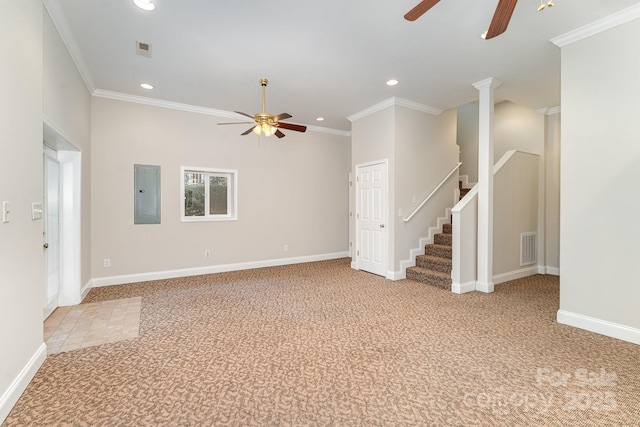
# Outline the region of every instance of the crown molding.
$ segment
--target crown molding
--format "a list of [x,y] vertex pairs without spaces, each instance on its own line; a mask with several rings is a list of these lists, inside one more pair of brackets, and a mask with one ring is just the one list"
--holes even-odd
[[479,91],[483,89],[494,89],[500,86],[502,83],[500,80],[494,77],[493,77],[471,84]]
[[59,34],[85,84],[89,92],[92,93],[96,90],[96,86],[82,55],[75,39],[70,29],[67,21],[57,0],[44,0],[43,4]]
[[322,127],[316,126],[307,126],[307,130],[314,132],[317,132],[337,135],[342,136],[350,137],[351,136],[351,132],[337,129]]
[[561,48],[565,46],[589,37],[620,25],[640,17],[640,4],[635,5],[576,29],[564,34],[551,39],[551,43]]
[[[96,97],[140,104],[170,109],[220,117],[237,120],[246,121],[248,117],[229,111],[209,108],[146,97],[98,89],[91,94]],[[351,136],[351,132],[330,128],[315,126],[307,126],[307,130],[315,132],[326,133],[344,136]]]
[[553,115],[558,114],[562,111],[560,106],[555,106],[557,107],[541,108],[536,110],[537,113],[543,115]]
[[397,97],[393,97],[388,99],[359,112],[347,117],[350,122],[353,122],[392,106],[399,106],[434,115],[439,115],[444,111],[433,107]]
[[197,106],[152,98],[104,90],[100,89],[96,89],[92,95],[96,97],[116,100],[152,106],[170,109],[196,113],[221,117],[246,121],[247,117],[233,112]]

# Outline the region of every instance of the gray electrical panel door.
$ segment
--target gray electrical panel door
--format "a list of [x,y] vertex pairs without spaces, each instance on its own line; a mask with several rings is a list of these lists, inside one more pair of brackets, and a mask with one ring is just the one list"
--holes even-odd
[[161,220],[161,175],[160,166],[152,165],[148,165],[134,164],[134,224],[160,224]]

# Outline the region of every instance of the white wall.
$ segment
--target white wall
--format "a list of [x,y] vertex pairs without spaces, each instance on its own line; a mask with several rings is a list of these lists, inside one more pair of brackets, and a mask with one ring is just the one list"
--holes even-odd
[[[92,268],[94,278],[198,268],[348,252],[348,176],[350,165],[350,146],[348,137],[322,133],[285,131],[286,138],[259,138],[253,134],[240,136],[245,129],[242,125],[215,126],[229,120],[207,115],[94,97],[92,103]],[[238,221],[186,223],[180,222],[180,166],[208,167],[238,170]],[[133,225],[133,170],[134,164],[161,165],[161,225]],[[111,268],[104,268],[103,259],[111,259]],[[205,250],[211,250],[211,258],[204,258]]]
[[0,343],[0,422],[4,419],[30,379],[44,359],[46,352],[43,342],[44,271],[42,249],[43,221],[31,219],[31,202],[41,202],[43,197],[42,144],[43,8],[40,0],[0,0],[0,7],[0,150],[0,201],[9,201],[11,205],[11,221],[0,225]]
[[91,280],[91,199],[90,195],[91,181],[91,152],[90,148],[91,128],[91,97],[85,85],[49,15],[45,9],[44,18],[44,70],[43,87],[44,117],[47,123],[53,127],[59,135],[81,152],[81,207],[80,211],[81,221],[80,233],[81,237],[80,264],[80,285],[86,285]]
[[640,36],[640,18],[565,46],[561,50],[562,67],[561,230],[560,260],[562,268],[559,321],[632,341],[640,344],[640,290],[637,265],[640,252],[640,232],[638,186],[640,179],[640,121],[637,116],[640,109],[640,61],[637,53]]

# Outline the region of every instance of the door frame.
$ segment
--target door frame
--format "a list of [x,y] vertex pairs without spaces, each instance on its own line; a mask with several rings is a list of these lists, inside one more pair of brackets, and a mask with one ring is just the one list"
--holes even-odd
[[[61,182],[61,167],[58,157],[57,151],[45,144],[43,146],[43,161],[44,189],[43,212],[44,210],[43,223],[43,244],[47,242],[43,252],[45,269],[45,294],[43,314],[45,320],[59,305],[59,298],[62,279],[62,265],[60,253],[60,225],[62,214],[62,208],[61,197],[62,193]],[[50,295],[49,290],[51,277],[50,272],[50,267],[56,263],[57,277],[57,290],[54,295]],[[49,208],[50,200],[49,198],[50,190],[54,184],[57,191],[57,212],[51,212]],[[49,179],[49,168],[55,166],[57,169],[55,183]],[[49,228],[51,215],[57,216],[57,223],[54,230]],[[50,239],[51,236],[56,236],[55,240]],[[57,251],[57,256],[52,255]]]
[[82,152],[45,119],[43,123],[43,152],[45,144],[57,152],[57,159],[60,165],[61,215],[59,232],[60,236],[60,273],[61,277],[58,301],[58,306],[67,306],[79,304],[82,300],[83,291],[88,292],[89,288],[83,289],[81,282],[81,185],[82,178],[81,171]]
[[384,259],[386,271],[384,277],[390,279],[389,268],[389,257],[390,237],[393,231],[393,225],[391,224],[389,210],[389,159],[378,160],[355,165],[355,212],[356,212],[354,225],[355,231],[355,263],[351,264],[355,270],[360,270],[360,258],[359,251],[361,246],[359,228],[361,204],[359,195],[360,191],[359,173],[362,168],[378,165],[383,165],[386,179],[384,184],[386,197],[385,204],[387,208],[386,213],[387,219],[384,221],[389,224],[385,229],[386,237],[384,240],[385,244],[382,251]]

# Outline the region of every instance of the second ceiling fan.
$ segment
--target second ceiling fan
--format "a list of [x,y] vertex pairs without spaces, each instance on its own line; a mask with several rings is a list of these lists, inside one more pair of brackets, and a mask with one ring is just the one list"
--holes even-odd
[[[490,25],[484,38],[489,39],[496,37],[506,31],[517,2],[517,0],[499,0]],[[420,17],[439,2],[441,0],[423,0],[412,9],[404,15],[404,18],[410,21],[414,21]]]

